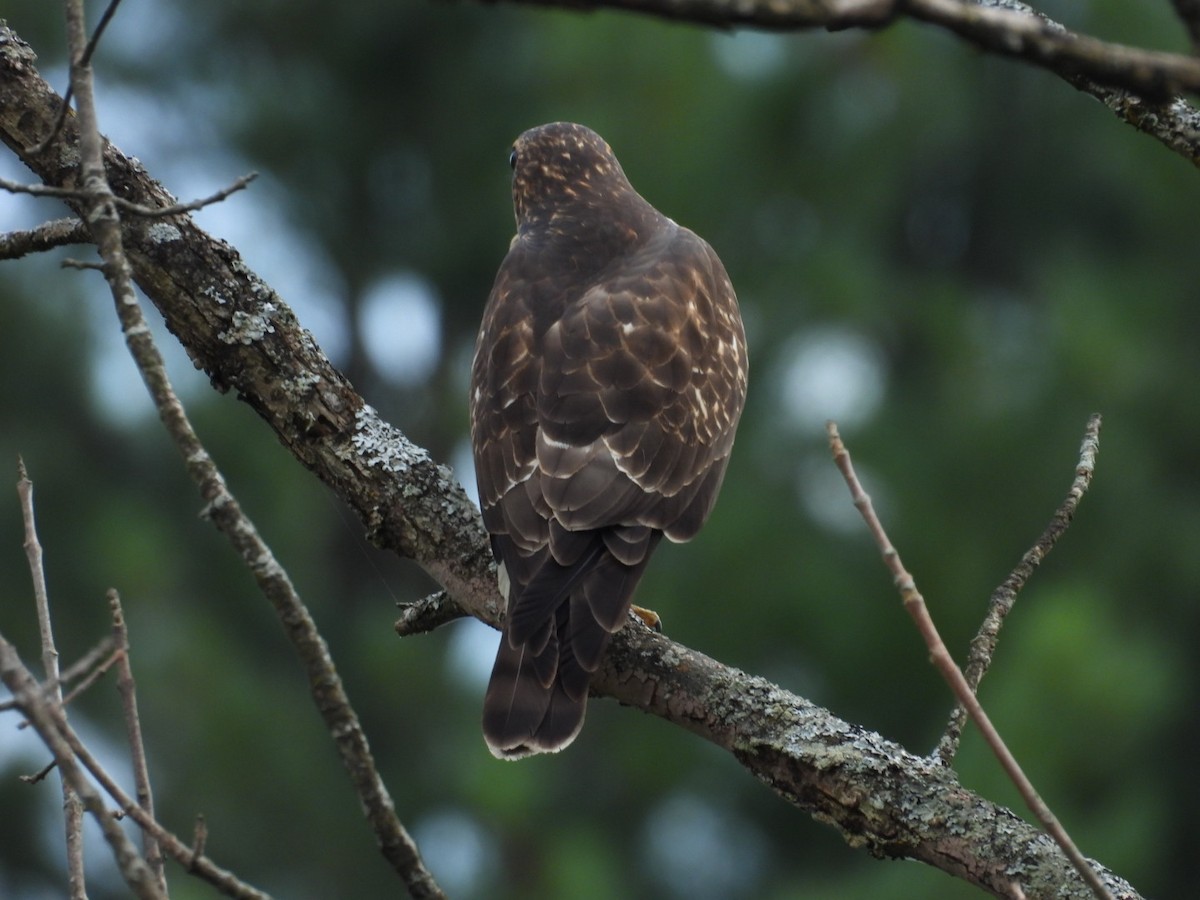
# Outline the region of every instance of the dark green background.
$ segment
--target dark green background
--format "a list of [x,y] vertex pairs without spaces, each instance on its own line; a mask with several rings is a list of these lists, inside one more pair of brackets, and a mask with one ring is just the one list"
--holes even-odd
[[[512,231],[507,158],[513,136],[549,119],[579,120],[603,133],[646,198],[715,245],[739,290],[751,346],[751,394],[722,499],[695,543],[661,548],[639,593],[677,640],[793,690],[920,753],[934,746],[951,704],[828,460],[821,424],[848,371],[834,366],[800,417],[785,388],[802,352],[855,347],[878,397],[839,411],[844,436],[952,650],[961,657],[994,588],[1040,531],[1068,488],[1087,414],[1105,414],[1098,478],[1070,532],[1021,597],[980,696],[1035,783],[1082,848],[1153,896],[1183,896],[1194,887],[1200,537],[1197,171],[1053,76],[980,53],[931,28],[901,23],[880,34],[732,35],[634,17],[458,3],[126,2],[96,59],[102,128],[182,197],[205,195],[252,168],[265,177],[199,221],[235,241],[251,266],[278,288],[371,403],[442,462],[464,459],[466,370],[481,308]],[[106,633],[105,588],[120,589],[130,623],[144,725],[161,818],[183,836],[203,811],[213,859],[281,898],[394,897],[399,888],[375,848],[279,627],[221,538],[197,516],[199,500],[119,351],[118,328],[99,276],[59,270],[58,259],[76,250],[0,266],[0,465],[14,485],[18,451],[32,471],[60,648],[70,661]],[[962,898],[979,893],[925,866],[873,860],[758,786],[730,757],[659,721],[601,700],[569,753],[509,765],[491,759],[478,732],[482,683],[462,674],[464,654],[490,659],[465,622],[401,643],[391,631],[395,607],[434,588],[417,569],[364,546],[359,526],[234,397],[216,395],[175,347],[171,369],[195,422],[237,494],[297,583],[328,639],[399,809],[452,896],[470,898]],[[10,716],[0,719],[0,895],[31,898],[62,895],[58,786],[17,783],[46,759]],[[354,331],[373,288],[393,277],[418,278],[436,299],[441,322],[433,369],[404,384],[379,372]],[[0,491],[0,628],[33,664],[39,654],[15,489]],[[1046,6],[1072,26],[1116,40],[1184,50],[1168,3]],[[65,80],[59,4],[13,0],[2,11],[60,89]],[[102,683],[72,713],[116,771],[124,762],[115,690]],[[971,731],[958,764],[964,784],[1013,809],[1021,803]],[[0,196],[6,228],[63,214],[55,204]],[[93,898],[123,896],[94,834]],[[172,867],[174,896],[214,894]],[[9,158],[1,173],[28,178]]]

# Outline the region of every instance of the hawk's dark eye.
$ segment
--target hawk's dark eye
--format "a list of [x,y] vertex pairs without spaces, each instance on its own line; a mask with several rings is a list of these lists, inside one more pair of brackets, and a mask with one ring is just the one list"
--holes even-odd
[[517,158],[517,152],[515,148],[511,151],[509,160],[510,168],[515,170]]

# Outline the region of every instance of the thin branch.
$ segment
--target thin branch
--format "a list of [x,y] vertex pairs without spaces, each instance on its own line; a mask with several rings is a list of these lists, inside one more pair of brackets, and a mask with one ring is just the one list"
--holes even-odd
[[803,0],[515,0],[520,3],[581,9],[612,8],[723,27],[748,26],[770,30],[794,31],[818,28],[837,30],[855,27],[878,27],[906,17],[946,29],[992,53],[1018,58],[1061,75],[1086,76],[1101,84],[1133,90],[1146,96],[1163,98],[1182,91],[1200,94],[1200,60],[1186,55],[1150,50],[1109,42],[1073,32],[1015,0]]
[[396,633],[402,637],[427,633],[445,624],[468,615],[444,590],[439,590],[415,602],[401,605],[400,617],[393,626]]
[[[195,819],[191,851],[194,859],[202,858],[205,852],[208,834],[206,820],[203,814],[197,814]],[[192,871],[191,866],[188,871]]]
[[[53,127],[44,139],[31,149],[31,154],[38,155],[45,151],[61,130],[67,115],[74,89],[74,85],[69,83],[58,109]],[[100,39],[116,11],[121,0],[111,0],[102,15],[95,32],[89,41],[80,59],[80,65],[88,65],[99,43]]]
[[[262,592],[271,601],[304,664],[313,697],[340,754],[384,854],[414,897],[444,897],[420,856],[416,845],[397,817],[392,800],[374,764],[363,729],[347,697],[325,642],[287,575],[229,491],[222,476],[195,433],[173,389],[133,289],[130,266],[122,243],[121,224],[104,166],[102,144],[95,115],[90,68],[76,63],[71,69],[78,110],[82,184],[89,197],[86,217],[105,265],[104,272],[114,298],[125,339],[167,429],[207,505],[208,517],[225,534],[252,572]],[[67,0],[72,48],[80,47],[81,0]]]
[[1115,900],[1112,894],[1034,788],[992,724],[939,635],[913,577],[904,567],[898,552],[892,544],[856,474],[848,451],[843,444],[835,423],[828,422],[827,431],[833,457],[849,488],[855,506],[862,516],[901,595],[905,609],[913,619],[930,653],[931,659],[960,702],[964,704],[991,749],[1031,810],[1100,900]]
[[96,790],[84,775],[79,766],[83,758],[64,736],[70,731],[61,707],[49,700],[19,658],[14,647],[0,634],[0,678],[12,693],[21,711],[32,724],[42,740],[52,752],[64,782],[69,785],[82,804],[98,823],[112,850],[123,877],[136,896],[145,900],[165,900],[165,896],[158,888],[154,876]]
[[[86,690],[108,671],[115,661],[114,644],[111,637],[105,637],[82,657],[60,674],[58,680],[47,680],[42,683],[43,690],[52,691],[69,684],[82,676],[82,680],[61,699],[63,706],[69,706],[72,701]],[[15,707],[15,703],[10,702],[0,703],[0,712]],[[29,723],[24,720],[17,728],[27,727]]]
[[[60,680],[59,655],[54,640],[44,568],[43,552],[37,533],[33,499],[33,484],[29,478],[23,458],[18,457],[18,491],[24,524],[24,545],[31,574],[41,643],[43,672],[46,680],[51,686],[49,695],[65,716]],[[65,839],[68,879],[68,893],[71,900],[86,900],[87,894],[84,864],[83,829],[83,804],[77,791],[64,772],[61,761],[56,758],[62,779]]]
[[86,226],[81,220],[74,218],[63,218],[44,223],[32,229],[11,231],[0,235],[0,260],[14,260],[33,253],[44,252],[58,247],[86,243],[90,242],[90,234]]
[[[1091,482],[1099,449],[1100,414],[1094,414],[1088,419],[1073,482],[1066,497],[1039,538],[1022,557],[1016,567],[991,595],[986,616],[976,637],[972,640],[964,674],[970,690],[974,693],[989,667],[997,645],[999,632],[1019,593],[1034,571],[1051,551],[1070,525],[1076,510]],[[949,765],[955,757],[967,713],[960,703],[953,711],[947,728],[935,751],[944,764]]]
[[[119,596],[116,590],[108,590],[107,596],[113,623],[113,638],[119,650],[117,658],[118,669],[117,686],[122,702],[131,755],[131,760],[135,783],[135,792],[138,805],[149,817],[154,818],[153,797],[136,698],[136,685],[132,672],[128,634]],[[146,861],[164,894],[168,893],[161,846],[149,831],[143,830],[143,851]]]
[[[222,201],[231,195],[245,188],[258,177],[258,172],[251,172],[239,177],[229,185],[206,197],[183,203],[174,203],[158,207],[145,206],[114,195],[108,199],[120,209],[135,215],[151,218],[185,214]],[[87,189],[65,188],[36,184],[26,184],[0,178],[0,189],[13,193],[58,199],[89,201],[93,196]],[[84,243],[91,241],[86,236],[72,243]]]
[[[111,637],[106,637],[100,641],[98,645],[76,664],[77,667],[86,661],[94,654],[98,653],[102,656],[107,654],[107,658],[87,671],[86,676],[70,691],[66,694],[62,701],[64,706],[69,706],[71,702],[91,687],[99,678],[103,677],[117,660],[121,651],[114,649],[114,644]],[[73,679],[74,675],[68,674],[63,676],[64,683],[68,683]]]
[[231,184],[206,197],[185,203],[179,203],[161,207],[147,207],[116,197],[116,202],[121,209],[144,217],[162,217],[183,214],[195,211],[222,201],[231,195],[245,188],[258,177],[258,172],[251,172],[238,178]]
[[23,664],[12,645],[0,634],[0,678],[17,700],[18,706],[53,753],[65,779],[70,780],[89,811],[100,824],[106,839],[112,847],[122,875],[139,898],[165,898],[152,871],[117,822],[117,816],[108,810],[102,798],[80,768],[86,769],[100,786],[139,827],[152,833],[161,846],[183,866],[228,896],[248,900],[269,900],[268,896],[244,883],[206,858],[196,858],[189,848],[137,805],[95,759],[63,716],[60,708],[47,701],[44,692]]
[[[31,785],[39,783],[47,777],[57,766],[57,762],[54,758],[49,763],[40,770],[30,775],[20,775],[19,780],[23,783]],[[14,700],[13,708],[18,708]],[[22,724],[28,724],[27,718]]]
[[121,0],[111,0],[103,12],[95,30],[84,49],[79,63],[84,66],[89,65],[101,38],[116,12]]
[[[440,897],[444,895],[421,860],[417,846],[398,819],[390,796],[376,768],[363,728],[349,701],[325,642],[288,576],[227,487],[224,478],[201,443],[169,381],[163,361],[129,283],[120,281],[113,291],[122,293],[116,306],[127,343],[168,432],[183,457],[188,470],[206,503],[205,514],[228,539],[254,575],[261,592],[273,605],[306,670],[312,696],[337,747],[386,859],[402,878],[413,897]],[[106,265],[106,275],[114,267]]]
[[10,193],[61,199],[85,199],[87,195],[84,191],[73,188],[68,188],[39,184],[28,184],[0,178],[0,188]]

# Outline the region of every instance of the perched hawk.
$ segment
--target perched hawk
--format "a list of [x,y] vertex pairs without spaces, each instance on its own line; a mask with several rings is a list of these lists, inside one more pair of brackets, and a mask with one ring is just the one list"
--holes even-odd
[[473,360],[470,403],[473,450],[481,505],[507,602],[507,618],[484,704],[483,731],[492,754],[505,759],[559,750],[571,743],[582,726],[589,683],[612,634],[622,626],[649,557],[663,535],[676,542],[692,539],[711,512],[724,476],[747,389],[747,350],[736,296],[722,263],[707,242],[658,212],[633,189],[608,145],[594,132],[577,124],[555,123],[528,130],[517,139],[510,157],[517,231],[495,281],[485,310]]

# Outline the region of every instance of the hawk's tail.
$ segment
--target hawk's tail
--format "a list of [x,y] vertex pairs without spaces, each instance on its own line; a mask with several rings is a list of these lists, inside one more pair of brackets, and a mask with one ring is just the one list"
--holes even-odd
[[[591,675],[598,667],[611,635],[623,624],[636,586],[660,533],[647,534],[641,545],[641,558],[632,566],[618,560],[597,537],[598,552],[583,554],[583,572],[561,567],[551,561],[542,568],[510,610],[484,700],[483,727],[485,739],[493,755],[505,759],[516,759],[537,753],[558,751],[572,743],[583,724]],[[554,599],[535,623],[526,614],[525,595],[536,597],[541,606],[548,592]],[[560,590],[550,590],[545,582],[559,579]]]
[[508,643],[507,630],[501,641],[484,701],[483,722],[484,738],[494,756],[505,759],[518,759],[532,754],[558,751],[571,743],[582,727],[586,708],[589,673],[583,670],[575,660],[567,661],[559,657],[563,648],[556,633],[539,649],[531,642],[514,648]]

